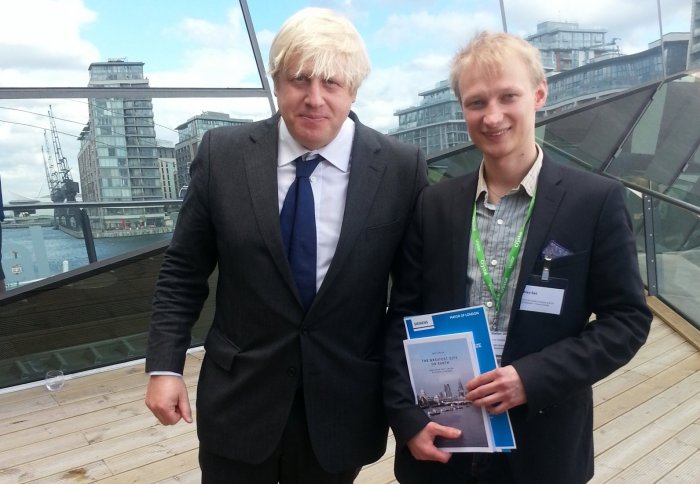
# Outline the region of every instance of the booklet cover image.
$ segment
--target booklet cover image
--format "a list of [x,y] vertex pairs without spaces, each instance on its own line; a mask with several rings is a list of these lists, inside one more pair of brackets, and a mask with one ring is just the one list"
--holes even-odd
[[[473,367],[478,370],[480,374],[493,370],[498,367],[484,306],[480,305],[442,312],[420,315],[407,316],[404,319],[408,340],[415,340],[467,333],[471,336],[471,346],[476,355],[477,364]],[[493,438],[493,444],[495,452],[507,452],[516,447],[508,412],[497,414],[489,414],[489,430]],[[453,394],[455,389],[451,387]],[[467,383],[468,379],[462,382]]]
[[479,371],[473,339],[471,333],[458,333],[449,335],[404,340],[409,373],[417,404],[435,423],[460,429],[462,433],[461,437],[454,439],[435,438],[435,446],[450,452],[494,452],[493,438],[488,413],[482,408],[473,406],[466,398],[464,383],[472,379]]

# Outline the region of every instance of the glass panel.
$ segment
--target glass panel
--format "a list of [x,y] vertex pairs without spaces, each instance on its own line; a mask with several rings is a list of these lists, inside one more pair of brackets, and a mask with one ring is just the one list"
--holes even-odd
[[679,159],[681,167],[670,187],[666,192],[669,196],[700,206],[700,133],[697,127],[697,114],[700,110],[700,84],[696,76],[687,76],[672,83],[669,87],[669,96],[666,103],[668,107],[665,109],[670,113],[675,112],[675,116],[667,118],[667,122],[661,127],[661,134],[668,140],[664,142],[664,151],[657,154],[658,163],[666,163],[675,159]]
[[641,193],[628,189],[626,191],[626,206],[631,218],[636,244],[640,269],[641,275],[645,285],[648,284],[648,280],[646,268],[646,244],[644,228],[644,218],[643,201]]
[[700,219],[697,215],[662,201],[657,201],[655,205],[654,220],[656,239],[656,253],[659,295],[697,325],[700,320],[700,307],[697,303],[700,299],[700,286],[697,282],[700,278]]
[[[41,380],[47,369],[63,369],[66,374],[144,357],[151,308],[153,288],[162,260],[163,244],[159,248],[137,255],[131,260],[98,265],[71,275],[58,275],[43,282],[48,286],[30,285],[14,294],[9,293],[0,301],[0,388]],[[192,346],[202,345],[214,313],[216,270],[210,278],[210,295],[192,332]]]
[[[93,83],[97,85],[133,83],[153,87],[262,87],[239,4],[235,1],[209,2],[204,9],[199,3],[183,0],[131,0],[116,2],[88,1],[82,2],[52,1],[38,7],[36,2],[18,2],[11,10],[12,21],[3,23],[4,36],[0,37],[0,48],[17,54],[4,57],[2,69],[9,74],[1,83],[5,86],[59,86],[86,87],[90,82],[90,73],[94,73]],[[56,30],[56,19],[60,19],[60,36]]]
[[610,172],[633,181],[641,179],[649,180],[653,189],[665,192],[678,176],[694,155],[700,135],[697,129],[697,113],[700,108],[700,86],[695,76],[687,76],[665,84],[654,94],[653,100],[632,133],[623,145],[618,156],[611,166]]
[[[672,186],[667,192],[667,194],[677,199],[683,200],[696,206],[700,206],[700,146],[693,154],[690,160],[682,170],[678,177]],[[700,138],[696,143],[700,143]]]
[[[2,265],[6,278],[6,290],[13,291],[35,281],[42,280],[52,276],[81,268],[89,263],[88,250],[84,239],[80,209],[74,208],[36,209],[37,214],[28,214],[24,211],[15,216],[13,211],[5,211],[8,215],[2,226]],[[88,212],[94,212],[90,219],[93,233],[95,254],[98,261],[112,258],[160,242],[170,240],[180,204],[170,204],[136,208],[127,207],[88,209]],[[101,231],[102,219],[112,221],[110,230]],[[135,212],[141,215],[130,215]]]
[[539,127],[538,136],[543,136],[544,148],[552,148],[566,152],[566,156],[562,156],[560,161],[593,171],[599,171],[610,158],[633,124],[636,118],[646,104],[655,90],[650,87],[633,93],[618,96],[606,103],[598,104],[592,109],[579,110],[572,114],[546,120],[546,125]]
[[438,182],[443,179],[454,178],[471,172],[477,169],[481,163],[482,157],[481,152],[472,145],[464,149],[459,150],[451,154],[438,156],[428,160],[429,174],[429,178],[431,182]]

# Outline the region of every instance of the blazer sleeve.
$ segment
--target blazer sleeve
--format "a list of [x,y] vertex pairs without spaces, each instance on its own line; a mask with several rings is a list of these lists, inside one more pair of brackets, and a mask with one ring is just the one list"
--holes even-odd
[[210,195],[211,173],[211,132],[206,132],[191,166],[191,182],[179,213],[176,227],[170,244],[164,255],[164,260],[157,279],[154,295],[146,358],[146,371],[162,371],[183,372],[186,353],[191,341],[191,328],[197,320],[209,292],[208,279],[217,263],[217,249],[215,232],[211,219]]
[[[540,350],[519,358],[512,362],[524,385],[527,397],[528,415],[532,417],[542,410],[564,400],[572,394],[585,389],[627,363],[645,342],[649,331],[652,317],[645,300],[643,284],[639,272],[636,247],[630,219],[624,201],[624,187],[618,183],[609,183],[605,192],[596,189],[596,194],[604,197],[599,210],[592,239],[588,273],[580,275],[585,278],[587,314],[594,313],[594,320],[582,322],[583,328],[577,335],[567,337],[546,346]],[[567,310],[562,308],[562,317],[567,317]]]
[[419,314],[423,311],[422,298],[422,251],[423,247],[422,224],[422,203],[424,191],[419,195],[414,213],[395,261],[392,273],[392,284],[389,308],[387,314],[387,331],[385,347],[384,386],[384,399],[388,420],[394,434],[398,448],[402,446],[431,421],[416,404],[410,381],[403,344],[406,334],[404,326],[403,317],[408,315]]

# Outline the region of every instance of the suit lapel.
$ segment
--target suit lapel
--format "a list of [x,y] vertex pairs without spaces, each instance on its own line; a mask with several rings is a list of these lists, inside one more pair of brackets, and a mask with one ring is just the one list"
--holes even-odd
[[248,183],[255,217],[261,234],[270,253],[282,276],[294,294],[298,293],[282,244],[279,217],[279,206],[277,186],[277,167],[278,131],[279,113],[257,127],[250,135],[250,143],[249,148],[243,155]]
[[471,229],[470,225],[478,177],[478,173],[467,175],[459,185],[458,190],[454,191],[451,201],[450,214],[450,220],[452,224],[452,262],[453,266],[452,275],[453,300],[458,308],[467,304],[468,294],[470,282],[468,276],[468,266],[471,237]]
[[521,297],[529,275],[533,273],[535,265],[539,257],[557,213],[562,199],[565,194],[565,189],[560,185],[561,177],[558,168],[545,154],[543,160],[543,164],[539,175],[535,203],[522,258],[519,276],[511,313],[511,322],[515,312],[520,305]]
[[382,158],[379,144],[370,130],[360,123],[352,112],[350,116],[355,123],[355,132],[351,154],[350,176],[349,180],[342,225],[337,247],[327,273],[317,295],[315,301],[321,300],[340,272],[342,267],[346,262],[358,238],[364,229],[373,202],[386,168],[386,160]]

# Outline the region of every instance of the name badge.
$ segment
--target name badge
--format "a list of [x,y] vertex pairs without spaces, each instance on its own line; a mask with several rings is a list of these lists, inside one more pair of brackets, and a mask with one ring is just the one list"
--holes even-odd
[[536,276],[531,276],[524,290],[521,301],[520,310],[560,315],[566,287],[566,280],[557,278],[543,278]]
[[505,344],[506,337],[508,332],[502,331],[491,331],[492,344],[495,356],[500,366],[501,358]]

